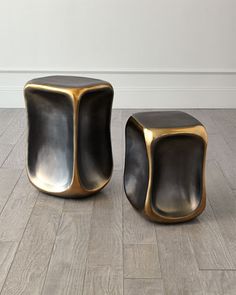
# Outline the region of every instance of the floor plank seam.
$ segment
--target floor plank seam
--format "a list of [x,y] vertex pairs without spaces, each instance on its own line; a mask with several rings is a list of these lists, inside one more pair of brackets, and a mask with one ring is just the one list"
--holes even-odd
[[64,206],[65,202],[65,200],[62,201],[64,201],[63,203],[61,212],[60,217],[58,223],[58,227],[57,227],[54,241],[52,247],[49,259],[46,269],[46,271],[40,294],[43,294],[46,280],[49,268],[51,262],[52,256],[54,249],[56,240],[60,226],[62,221],[63,211]]
[[9,157],[11,153],[15,147],[15,145],[12,145],[12,147],[7,154],[6,157],[2,163],[0,167],[1,168],[5,168],[3,166],[6,161]]
[[141,280],[145,280],[143,279],[148,280],[162,280],[162,278],[157,276],[155,277],[156,276],[148,277],[143,277],[139,276],[141,277],[124,277],[124,281],[127,280],[131,279],[132,280],[136,280],[134,279]]
[[211,268],[207,269],[203,269],[199,268],[199,271],[204,272],[210,271],[221,272],[219,271],[228,272],[236,272],[236,268],[234,269],[222,269],[224,268],[220,269],[209,269]]
[[38,191],[37,196],[35,202],[30,214],[27,222],[21,237],[19,241],[17,246],[16,251],[11,264],[9,268],[5,279],[1,289],[0,292],[1,295],[3,290],[4,290],[5,284],[7,281],[9,275],[16,256],[20,246],[25,233],[30,220],[32,215],[37,202],[39,196],[39,192]]
[[24,136],[27,131],[28,130],[24,130],[24,131],[15,144],[15,146],[14,144],[11,150],[5,160],[2,164],[1,167],[3,167],[5,163],[6,163],[10,156],[13,151],[22,138],[23,136],[24,138]]
[[[26,125],[23,130],[22,128],[22,131],[17,135],[19,136],[16,142],[14,143],[8,143],[13,145],[14,146],[15,146],[19,140],[23,135],[26,131]],[[3,135],[4,137],[5,132],[7,134],[8,129],[7,131],[8,127],[4,132],[4,134],[3,132],[0,136],[0,139]],[[8,128],[10,126],[9,124]]]
[[[208,198],[208,203],[210,206],[212,210],[214,218],[215,218],[217,225],[221,234],[222,235],[220,228],[218,221],[218,219],[215,214],[214,210],[214,206],[212,205],[211,200],[212,199]],[[217,161],[218,167],[221,171],[224,176],[225,180],[226,181],[229,188],[233,191],[230,186],[220,166],[218,162]],[[223,236],[222,236],[223,240],[224,240]]]
[[202,294],[204,294],[204,286],[201,279],[200,278],[200,269],[196,256],[197,258],[197,254],[194,249],[194,248],[190,235],[189,230],[186,230],[186,233],[189,244],[190,249],[191,247],[191,251],[193,254],[192,256],[195,264],[196,266],[196,270],[197,270],[196,272],[200,281],[200,285]]
[[[212,160],[215,161],[218,167],[222,173],[225,179],[225,180],[227,183],[229,187],[233,192],[234,188],[231,187],[231,185],[230,181],[229,181],[227,176],[226,176],[224,171],[221,166],[222,165],[218,162],[217,158],[216,160]],[[235,170],[236,172],[236,169]]]
[[136,277],[134,278],[130,277],[126,277],[128,278],[124,278],[124,280],[148,280],[146,281],[153,280],[162,280],[162,278],[158,277],[151,277],[153,278],[147,277]]
[[152,245],[156,245],[157,247],[157,243],[152,242],[148,242],[146,243],[124,243],[125,246],[131,246],[138,245],[143,246]]
[[14,119],[13,115],[12,117],[9,121],[7,125],[4,127],[6,127],[2,133],[1,132],[0,137],[4,134],[10,125],[13,121]]
[[[157,230],[155,225],[155,236],[157,251],[158,255],[158,259],[160,266],[160,272],[161,276],[160,279],[163,280],[163,272],[160,256],[160,250],[158,242],[157,234]],[[166,292],[166,288],[165,290],[164,281],[163,284],[164,288],[165,294]]]
[[[214,211],[214,207],[211,202],[211,200],[212,199],[208,198],[208,205],[211,207],[213,215],[217,225],[219,232],[221,235],[224,242],[225,242],[225,240],[222,234],[218,220],[218,218],[216,218],[216,215]],[[230,250],[228,248],[226,244],[225,246],[228,251]],[[199,270],[205,270],[200,268],[199,268]],[[231,270],[229,269],[224,269],[227,270]],[[217,270],[219,269],[214,269]],[[220,170],[220,167],[219,168]],[[225,180],[226,182],[226,179]]]
[[20,174],[19,177],[16,182],[11,191],[9,194],[9,195],[1,211],[0,212],[0,217],[5,208],[11,196],[20,180],[24,170],[23,168]]
[[90,215],[90,219],[89,234],[87,249],[86,261],[85,266],[85,270],[83,278],[82,289],[82,293],[81,295],[85,294],[84,293],[85,283],[86,276],[88,269],[88,252],[90,239],[92,227],[93,214],[94,208],[94,202],[93,200],[91,213]]

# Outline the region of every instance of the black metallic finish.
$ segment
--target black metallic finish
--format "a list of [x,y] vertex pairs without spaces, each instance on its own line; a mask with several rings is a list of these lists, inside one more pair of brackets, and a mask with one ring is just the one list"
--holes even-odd
[[144,136],[142,130],[136,127],[132,118],[128,120],[126,127],[126,153],[125,162],[124,185],[125,191],[128,198],[131,203],[139,210],[143,209],[146,198],[146,194],[148,183],[149,172],[148,171],[148,159],[146,149]]
[[113,93],[112,89],[108,88],[106,89],[87,92],[81,97],[80,104],[78,111],[78,169],[81,183],[85,188],[93,189],[102,183],[106,183],[112,172],[113,161],[112,158],[112,152],[110,134],[110,124],[112,101]]
[[200,214],[204,210],[206,201],[205,188],[205,164],[207,141],[207,134],[203,125],[196,119],[186,113],[169,111],[165,112],[149,112],[137,113],[131,116],[127,122],[126,127],[126,144],[124,178],[124,187],[127,197],[133,206],[151,220],[166,223],[173,223],[186,221],[194,218]]
[[25,87],[25,99],[28,116],[28,143],[27,170],[30,181],[39,189],[47,193],[60,196],[75,197],[80,197],[92,194],[100,190],[109,182],[112,172],[113,167],[110,128],[111,111],[113,99],[113,87],[107,82],[100,80],[82,77],[60,76],[50,76],[32,80],[27,83]]
[[29,133],[28,138],[28,167],[29,173],[34,179],[38,179],[42,184],[57,190],[63,190],[69,187],[72,180],[73,160],[73,106],[71,100],[63,94],[48,92],[43,90],[29,89],[27,92],[27,104]]
[[188,114],[180,111],[157,111],[155,112],[144,112],[136,113],[132,116],[135,118],[147,129],[152,128],[158,129],[163,128],[181,128],[199,125],[202,125],[200,121]]
[[202,178],[204,154],[204,143],[201,137],[189,135],[175,135],[173,136],[166,136],[160,139],[155,140],[152,145],[153,171],[153,183],[151,195],[152,203],[154,209],[159,212],[160,215],[165,216],[183,217],[189,214],[199,206],[201,200],[202,190]]

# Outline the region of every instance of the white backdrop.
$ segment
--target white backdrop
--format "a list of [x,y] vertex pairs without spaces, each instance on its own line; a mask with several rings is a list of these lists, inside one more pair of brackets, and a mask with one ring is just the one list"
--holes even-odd
[[28,0],[15,1],[11,0],[6,1],[0,0],[0,107],[14,107],[23,106],[22,88],[26,81],[34,77],[55,74],[69,74],[95,77],[108,80],[114,85],[116,95],[114,102],[115,107],[149,107],[236,107],[236,0],[95,0],[42,0],[38,1]]

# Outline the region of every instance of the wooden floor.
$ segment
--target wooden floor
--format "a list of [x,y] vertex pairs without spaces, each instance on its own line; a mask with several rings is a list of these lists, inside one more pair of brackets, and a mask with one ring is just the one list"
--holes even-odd
[[25,171],[26,121],[24,109],[0,109],[0,285],[1,295],[25,294],[30,295],[44,294],[91,295],[149,295],[166,294],[170,295],[181,294],[236,294],[236,110],[187,110],[206,125],[209,135],[209,144],[207,166],[207,207],[204,213],[196,220],[186,224],[165,226],[148,222],[131,207],[124,194],[122,184],[124,149],[124,125],[132,110],[117,110],[113,112],[112,125],[112,132],[114,156],[114,173],[110,184],[100,193],[93,197],[82,200],[65,200],[61,198],[50,197],[38,192],[28,181]]

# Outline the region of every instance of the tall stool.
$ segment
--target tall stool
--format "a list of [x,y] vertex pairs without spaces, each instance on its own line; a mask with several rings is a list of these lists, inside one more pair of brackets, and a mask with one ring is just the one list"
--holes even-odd
[[80,197],[92,194],[102,189],[108,182],[111,176],[113,167],[111,141],[110,138],[110,126],[111,110],[113,98],[113,87],[107,82],[90,78],[66,76],[51,76],[32,80],[27,83],[24,90],[28,119],[28,144],[27,167],[28,176],[33,185],[42,191],[53,195],[69,197]]
[[127,197],[133,206],[151,220],[164,223],[174,223],[186,221],[195,218],[204,210],[206,202],[205,181],[205,163],[207,143],[207,134],[203,125],[195,118],[183,112],[176,112],[168,111],[166,112],[149,112],[137,113],[131,116],[126,125],[126,149],[124,179],[124,187]]

